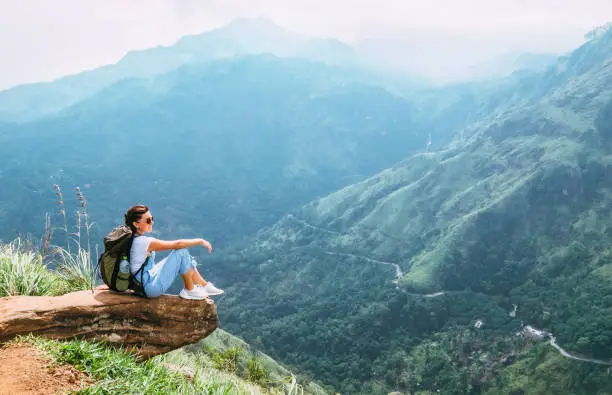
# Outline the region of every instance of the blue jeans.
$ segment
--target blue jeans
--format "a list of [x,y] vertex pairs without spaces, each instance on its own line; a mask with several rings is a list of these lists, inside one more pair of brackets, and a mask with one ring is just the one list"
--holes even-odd
[[187,249],[172,250],[168,256],[158,263],[154,263],[154,253],[151,254],[151,258],[144,268],[143,279],[143,283],[147,298],[153,298],[158,297],[170,288],[173,282],[179,274],[184,275],[192,268],[196,267],[195,262],[192,258]]

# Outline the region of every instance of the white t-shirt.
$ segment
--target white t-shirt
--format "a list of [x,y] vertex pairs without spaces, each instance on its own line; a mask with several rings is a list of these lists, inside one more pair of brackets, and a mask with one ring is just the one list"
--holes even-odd
[[[146,236],[138,235],[134,238],[130,252],[130,269],[132,274],[135,274],[140,268],[145,261],[149,253],[148,248],[153,238]],[[154,260],[154,255],[150,258]]]

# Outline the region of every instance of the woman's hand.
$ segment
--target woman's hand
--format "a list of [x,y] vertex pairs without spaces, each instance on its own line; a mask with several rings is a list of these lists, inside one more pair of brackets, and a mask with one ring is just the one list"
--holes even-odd
[[209,250],[209,253],[212,253],[212,247],[211,243],[204,239],[201,239],[201,244]]

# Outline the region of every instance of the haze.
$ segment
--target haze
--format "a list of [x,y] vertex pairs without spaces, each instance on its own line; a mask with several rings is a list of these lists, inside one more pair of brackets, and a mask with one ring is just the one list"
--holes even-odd
[[117,61],[131,50],[171,44],[183,35],[200,33],[223,25],[236,18],[264,16],[285,28],[310,36],[335,37],[377,57],[391,69],[421,74],[436,81],[461,80],[470,67],[504,54],[529,53],[561,54],[582,44],[584,34],[595,27],[612,20],[612,2],[608,0],[495,0],[430,0],[424,1],[396,0],[328,0],[54,0],[0,0],[0,90],[23,83],[50,80]]

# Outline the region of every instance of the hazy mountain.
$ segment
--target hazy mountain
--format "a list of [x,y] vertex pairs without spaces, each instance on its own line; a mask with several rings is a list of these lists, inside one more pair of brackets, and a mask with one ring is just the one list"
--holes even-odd
[[559,55],[546,53],[511,53],[491,55],[491,50],[486,51],[472,43],[463,42],[457,37],[440,37],[430,38],[426,36],[417,39],[367,39],[354,44],[354,50],[357,57],[365,64],[374,69],[407,75],[417,76],[433,84],[440,85],[481,81],[486,79],[506,77],[517,71],[526,70],[543,71],[548,65],[552,64]]
[[555,63],[559,55],[543,53],[508,53],[470,66],[466,72],[466,77],[471,80],[480,80],[505,77],[510,75],[515,72],[535,71],[540,72],[544,71]]
[[221,28],[200,34],[182,37],[172,46],[154,48],[130,53],[117,64],[139,72],[155,65],[156,69],[151,72],[158,72],[157,65],[166,63],[177,64],[200,62],[215,59],[248,54],[272,54],[283,57],[299,57],[331,64],[344,64],[352,61],[353,52],[351,48],[337,40],[306,37],[283,28],[266,18],[256,18],[252,19],[238,19]]
[[[54,211],[52,183],[67,187],[89,185],[83,192],[90,200],[91,214],[103,231],[121,219],[120,211],[137,202],[148,202],[159,210],[158,228],[167,235],[185,235],[186,231],[204,231],[219,245],[273,223],[289,210],[378,172],[413,152],[426,149],[431,130],[427,114],[415,109],[413,104],[378,87],[348,82],[344,71],[318,63],[295,59],[284,59],[269,55],[255,55],[187,66],[154,78],[124,80],[57,114],[35,122],[18,125],[0,125],[0,153],[3,158],[0,222],[4,224],[0,237],[10,239],[12,229],[28,232],[40,231],[40,216],[46,211]],[[436,145],[442,144],[463,121],[459,116],[445,123],[435,120],[440,129],[432,132]]]
[[[612,360],[611,220],[612,190],[610,144],[612,117],[612,33],[590,41],[543,72],[519,74],[495,85],[480,85],[486,91],[472,113],[482,116],[473,120],[443,149],[413,154],[379,174],[307,204],[237,248],[213,259],[213,275],[227,290],[221,318],[227,328],[251,340],[259,339],[273,355],[307,370],[346,393],[373,393],[429,391],[451,394],[508,393],[612,393],[605,362]],[[528,324],[549,332],[575,358],[596,358],[598,363],[580,362],[563,356],[545,342],[535,346],[531,338],[515,334]]]
[[271,53],[279,56],[300,57],[335,64],[350,65],[353,60],[352,48],[336,40],[305,37],[284,29],[264,17],[254,19],[239,19],[221,28],[195,35],[183,37],[171,46],[160,46],[144,50],[130,52],[117,63],[61,78],[57,81],[22,85],[0,92],[0,119],[10,121],[24,121],[36,119],[41,116],[53,114],[78,102],[92,95],[115,82],[134,77],[146,77],[169,71],[186,64],[202,62],[239,55]]

